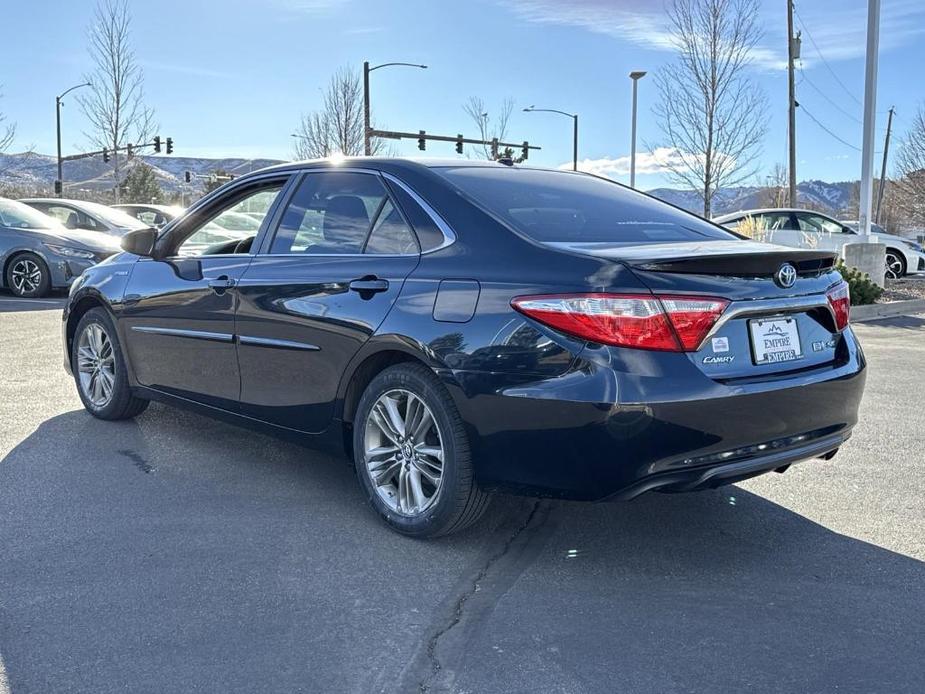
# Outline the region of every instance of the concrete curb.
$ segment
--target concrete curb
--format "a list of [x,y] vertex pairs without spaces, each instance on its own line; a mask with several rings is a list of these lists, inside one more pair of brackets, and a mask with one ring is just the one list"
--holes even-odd
[[882,304],[877,304],[858,306],[852,306],[850,316],[852,322],[862,322],[898,316],[912,315],[919,313],[925,313],[925,299],[918,299],[914,300],[899,301]]

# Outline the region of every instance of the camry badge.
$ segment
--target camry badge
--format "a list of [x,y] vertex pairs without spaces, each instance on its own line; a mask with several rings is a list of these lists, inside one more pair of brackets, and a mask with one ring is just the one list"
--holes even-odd
[[795,267],[789,263],[783,263],[778,269],[775,275],[775,281],[781,288],[790,288],[794,285],[797,278],[797,271]]

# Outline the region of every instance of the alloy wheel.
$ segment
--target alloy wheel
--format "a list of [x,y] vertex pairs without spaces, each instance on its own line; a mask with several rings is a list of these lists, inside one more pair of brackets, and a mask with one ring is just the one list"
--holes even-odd
[[96,323],[89,323],[80,336],[77,349],[77,367],[81,389],[85,397],[96,407],[105,407],[112,397],[115,375],[115,365],[112,341],[102,326]]
[[42,284],[42,271],[38,264],[34,261],[28,258],[23,258],[16,261],[12,267],[10,276],[13,289],[17,294],[24,295],[35,291]]
[[405,516],[417,516],[427,511],[436,501],[442,484],[445,454],[442,435],[430,409],[421,398],[407,390],[395,389],[381,395],[371,409],[366,421],[364,459],[367,473],[380,499],[393,511]]
[[887,251],[885,259],[885,273],[887,278],[892,279],[900,279],[903,275],[903,260],[895,253]]

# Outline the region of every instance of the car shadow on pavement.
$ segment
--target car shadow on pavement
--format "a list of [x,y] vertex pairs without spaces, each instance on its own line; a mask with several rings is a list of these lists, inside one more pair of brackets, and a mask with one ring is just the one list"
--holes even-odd
[[422,543],[388,532],[368,510],[350,468],[336,458],[156,404],[133,422],[108,423],[76,410],[45,421],[0,461],[0,647],[11,691],[406,691],[439,671],[434,691],[741,691],[881,691],[910,691],[925,679],[919,657],[924,639],[925,563],[834,531],[740,487],[687,495],[647,495],[631,503],[581,504],[502,497],[477,527],[457,536]]
[[66,302],[66,297],[58,294],[52,294],[46,297],[35,299],[22,298],[15,296],[8,291],[0,289],[0,313],[33,311],[50,310],[62,310]]

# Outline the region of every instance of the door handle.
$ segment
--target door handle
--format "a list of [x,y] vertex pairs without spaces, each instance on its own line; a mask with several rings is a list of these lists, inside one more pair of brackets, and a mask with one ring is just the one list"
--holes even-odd
[[226,290],[235,286],[236,280],[230,278],[226,275],[222,275],[209,281],[208,284],[215,294],[222,295]]
[[367,276],[362,278],[353,280],[349,284],[349,289],[355,291],[363,293],[374,293],[387,291],[390,283],[386,280],[378,278],[374,276]]

